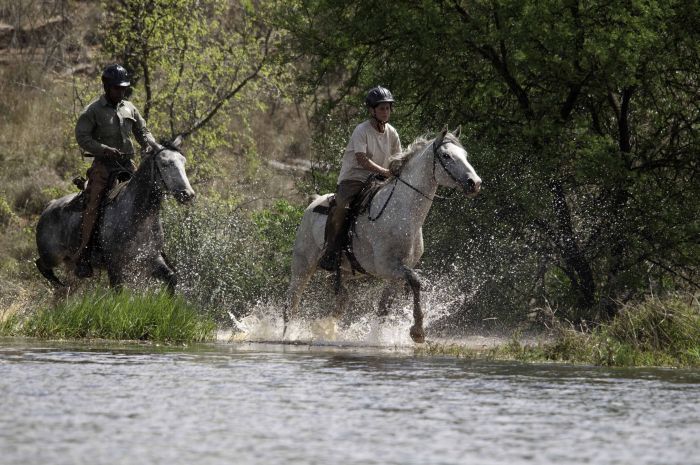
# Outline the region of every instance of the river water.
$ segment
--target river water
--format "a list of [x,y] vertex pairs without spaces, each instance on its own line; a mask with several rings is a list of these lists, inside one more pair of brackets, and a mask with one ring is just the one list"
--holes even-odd
[[43,342],[0,338],[0,464],[422,464],[700,464],[700,371],[669,369],[609,369],[551,364],[528,364],[416,356],[411,348],[378,348],[250,343],[221,343],[183,347],[158,347],[153,345]]

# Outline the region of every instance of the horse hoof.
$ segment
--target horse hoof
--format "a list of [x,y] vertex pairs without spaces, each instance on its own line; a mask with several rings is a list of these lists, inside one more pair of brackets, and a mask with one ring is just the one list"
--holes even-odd
[[417,326],[415,325],[410,328],[410,335],[412,339],[415,343],[424,343],[425,341],[425,335],[422,326]]

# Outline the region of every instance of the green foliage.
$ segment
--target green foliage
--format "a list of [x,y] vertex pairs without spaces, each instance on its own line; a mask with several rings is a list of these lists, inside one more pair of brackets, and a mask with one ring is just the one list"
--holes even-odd
[[153,133],[171,138],[181,133],[192,135],[188,142],[194,177],[209,178],[219,165],[211,155],[217,149],[234,150],[239,153],[255,153],[254,140],[243,133],[232,133],[229,129],[234,121],[245,128],[252,113],[264,107],[268,95],[276,94],[285,79],[285,67],[277,62],[273,52],[281,38],[266,22],[266,4],[247,5],[221,0],[129,0],[116,4],[110,3],[104,7],[109,13],[109,34],[104,35],[104,49],[107,54],[123,62],[133,76],[138,93],[135,97]]
[[12,221],[16,220],[16,216],[7,201],[3,196],[0,196],[0,226],[4,227],[11,223]]
[[117,294],[99,291],[68,299],[54,308],[45,308],[28,317],[22,324],[20,333],[26,336],[43,338],[62,339],[100,338],[122,340],[145,340],[176,343],[206,341],[211,339],[215,330],[215,324],[210,320],[199,315],[195,309],[179,297],[172,297],[163,292],[138,294],[123,292]]
[[433,343],[416,349],[418,355],[444,355],[471,358],[512,359],[528,362],[554,361],[568,363],[623,367],[640,366],[681,366],[700,367],[700,304],[694,295],[674,295],[664,299],[652,297],[636,304],[629,304],[607,325],[585,332],[554,324],[554,335],[535,343],[522,341],[517,333],[507,343],[486,349],[476,349],[455,344],[446,345]]
[[281,297],[287,289],[292,246],[302,210],[284,201],[279,201],[271,208],[257,211],[251,215],[235,203],[215,202],[190,210],[168,209],[164,217],[169,256],[178,268],[179,280],[178,286],[188,297],[221,321],[227,321],[226,311],[238,316],[246,314],[252,303]]
[[258,228],[259,240],[263,247],[265,263],[271,265],[268,269],[269,275],[268,280],[271,289],[286,289],[290,273],[293,247],[297,230],[303,215],[303,208],[291,204],[285,200],[279,200],[271,208],[258,211],[253,214],[253,220]]
[[663,300],[652,297],[637,305],[627,305],[604,331],[605,335],[636,350],[645,352],[662,351],[668,352],[672,357],[679,359],[690,359],[697,358],[700,340],[700,304],[697,299],[689,300],[680,296],[672,296]]
[[19,334],[21,325],[18,316],[14,313],[7,316],[3,312],[0,316],[0,336],[15,336]]

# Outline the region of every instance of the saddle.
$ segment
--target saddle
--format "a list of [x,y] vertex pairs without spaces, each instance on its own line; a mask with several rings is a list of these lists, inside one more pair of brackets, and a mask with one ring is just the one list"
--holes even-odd
[[[352,249],[352,240],[355,233],[354,227],[356,223],[357,218],[371,207],[371,202],[378,191],[387,183],[387,179],[379,175],[370,175],[361,190],[350,205],[345,224],[345,230],[341,232],[342,241],[341,252],[348,258],[354,275],[355,271],[366,275],[366,272],[361,265],[355,256]],[[336,204],[335,193],[328,198],[328,205],[318,205],[312,211],[329,217],[326,221],[332,216],[332,212],[337,208]],[[334,271],[331,268],[326,271]],[[325,236],[323,240],[328,240]]]
[[[111,174],[108,183],[108,189],[101,202],[100,209],[112,202],[127,185],[132,176],[131,172],[124,170],[120,170]],[[85,192],[87,180],[81,176],[77,176],[72,181],[74,185],[81,191],[70,201],[66,207],[69,211],[84,212],[87,201]]]

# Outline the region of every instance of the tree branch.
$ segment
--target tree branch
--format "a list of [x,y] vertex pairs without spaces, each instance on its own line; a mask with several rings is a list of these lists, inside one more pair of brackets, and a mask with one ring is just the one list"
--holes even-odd
[[213,118],[223,105],[233,97],[251,81],[257,77],[265,64],[269,53],[269,41],[273,30],[268,30],[265,39],[263,56],[254,70],[247,76],[234,88],[224,95],[211,109],[207,114],[190,128],[180,133],[184,139],[185,138],[203,127]]

